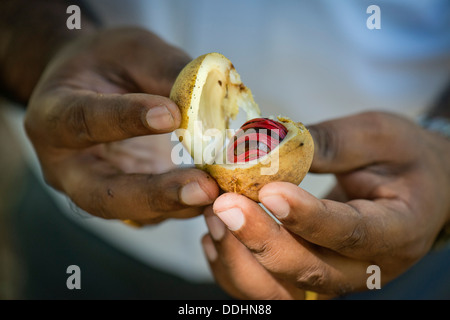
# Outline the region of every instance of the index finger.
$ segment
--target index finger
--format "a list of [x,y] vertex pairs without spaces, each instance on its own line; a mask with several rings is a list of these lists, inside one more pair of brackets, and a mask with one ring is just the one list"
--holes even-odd
[[315,125],[308,126],[315,143],[315,150],[313,161],[311,167],[311,172],[324,173],[340,173],[350,171],[373,164],[384,162],[400,162],[411,158],[411,153],[416,152],[417,148],[407,148],[411,142],[411,136],[405,133],[405,129],[410,123],[405,119],[393,114],[377,112],[367,112],[363,113],[320,123]]
[[[121,140],[137,136],[170,132],[179,127],[181,116],[177,105],[168,98],[162,96],[136,93],[128,94],[104,94],[96,93],[85,90],[73,90],[66,87],[52,92],[51,97],[38,97],[39,101],[31,101],[25,124],[28,132],[33,132],[37,134],[30,134],[31,138],[47,139],[52,146],[62,148],[84,148],[95,144]],[[39,103],[39,107],[33,106]]]
[[82,155],[75,157],[70,157],[54,166],[53,171],[57,173],[60,183],[57,187],[70,197],[75,204],[91,214],[107,219],[127,219],[140,222],[153,223],[169,218],[188,218],[202,213],[202,207],[212,202],[218,195],[218,187],[214,180],[201,170],[188,168],[175,170],[166,173],[153,175],[147,174],[126,174],[118,170],[107,163],[90,155]]

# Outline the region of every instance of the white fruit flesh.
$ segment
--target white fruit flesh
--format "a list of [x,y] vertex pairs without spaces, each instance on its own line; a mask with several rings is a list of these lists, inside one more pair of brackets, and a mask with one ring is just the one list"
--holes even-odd
[[[210,138],[203,136],[208,129],[215,129],[224,134],[229,125],[231,120],[235,119],[241,108],[246,114],[247,120],[260,117],[260,111],[258,106],[254,101],[250,90],[242,84],[240,77],[229,60],[220,54],[209,54],[203,61],[198,71],[197,76],[191,98],[190,105],[187,115],[190,119],[187,128],[191,137],[195,137],[202,140],[202,144],[197,147],[193,139],[183,139],[183,143],[192,156],[197,152],[204,152],[210,143]],[[205,162],[212,163],[216,159],[204,159]],[[200,150],[194,150],[199,147]]]

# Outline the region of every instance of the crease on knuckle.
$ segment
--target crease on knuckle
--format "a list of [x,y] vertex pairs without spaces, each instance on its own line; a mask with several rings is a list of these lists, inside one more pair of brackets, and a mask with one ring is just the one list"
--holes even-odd
[[349,250],[353,250],[363,248],[368,252],[371,246],[374,246],[368,242],[368,236],[369,232],[367,224],[366,224],[363,216],[356,205],[349,202],[346,204],[353,209],[353,213],[354,215],[352,220],[353,224],[351,228],[344,235],[340,237],[341,239],[336,246],[335,250],[339,252]]
[[344,250],[353,249],[357,248],[364,247],[366,242],[366,235],[367,231],[364,224],[361,222],[357,222],[351,230],[351,231],[344,236],[343,239],[337,249],[338,252]]
[[85,99],[80,98],[75,101],[71,104],[69,113],[64,123],[70,131],[74,133],[77,140],[81,142],[87,142],[91,144],[95,142],[90,129],[87,118],[87,112],[86,108]]
[[155,221],[159,219],[162,215],[160,211],[161,206],[162,202],[160,198],[161,197],[155,197],[151,194],[147,194],[146,197],[146,202],[148,210],[146,214],[146,219],[154,220]]
[[311,265],[311,266],[301,271],[297,276],[296,281],[296,285],[300,288],[305,290],[320,291],[325,287],[327,280],[326,282],[327,277],[325,271],[321,268],[316,265]]
[[[157,190],[153,189],[148,191],[144,193],[145,201],[147,208],[145,216],[149,219],[156,220],[162,219],[165,213],[178,210],[186,208],[183,206],[175,199],[171,199],[170,195],[177,192],[173,189],[177,189],[176,185],[172,186],[168,185],[164,190],[158,189]],[[150,186],[159,184],[153,179],[157,178],[153,175],[149,175],[147,178],[147,184]]]
[[252,253],[256,256],[257,260],[268,270],[273,273],[277,274],[283,272],[282,261],[283,254],[282,249],[278,246],[269,241],[264,241],[259,245],[251,249]]
[[115,123],[115,129],[119,132],[121,136],[133,136],[132,130],[133,126],[130,126],[128,119],[132,118],[133,119],[139,119],[140,115],[137,111],[141,110],[144,106],[142,102],[136,100],[131,106],[126,99],[117,98],[112,106],[111,119],[111,123]]
[[[335,160],[339,152],[339,145],[338,136],[334,132],[334,131],[330,125],[321,125],[318,127],[311,127],[311,129],[316,134],[312,135],[316,138],[315,144],[320,147],[317,149],[320,156],[319,159],[323,159],[327,161],[323,163],[329,162]],[[322,168],[323,171],[326,171],[326,168]]]
[[145,118],[148,108],[144,99],[136,96],[132,98],[128,97],[126,98],[122,97],[116,98],[113,105],[112,103],[113,112],[111,112],[111,121],[114,125],[115,128],[121,136],[133,137],[137,135],[142,135],[142,133],[148,131],[147,122]]

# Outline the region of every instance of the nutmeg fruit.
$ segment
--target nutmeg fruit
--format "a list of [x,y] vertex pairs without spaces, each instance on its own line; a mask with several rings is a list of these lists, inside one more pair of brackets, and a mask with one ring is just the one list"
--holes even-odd
[[[179,139],[192,157],[196,166],[210,174],[224,191],[242,194],[255,201],[259,201],[258,192],[265,184],[276,181],[286,181],[298,185],[302,181],[309,169],[312,161],[314,150],[313,140],[307,128],[302,124],[281,116],[263,118],[249,88],[245,86],[231,61],[220,53],[208,53],[197,58],[186,65],[178,76],[171,90],[170,97],[180,108],[182,118],[180,127],[177,131]],[[235,119],[241,109],[246,113],[246,121],[236,133],[229,129],[231,121]]]

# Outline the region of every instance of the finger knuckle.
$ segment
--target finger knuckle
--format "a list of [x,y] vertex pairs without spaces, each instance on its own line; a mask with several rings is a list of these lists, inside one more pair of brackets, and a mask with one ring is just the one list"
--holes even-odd
[[73,133],[73,138],[79,142],[87,142],[91,144],[95,142],[93,137],[89,126],[87,113],[86,102],[84,98],[79,97],[70,104],[63,124],[69,131]]
[[366,243],[365,238],[366,240],[366,234],[367,232],[364,224],[357,222],[351,229],[348,233],[344,235],[339,247],[338,246],[337,251],[342,251],[350,249],[354,249],[362,247],[365,247]]
[[121,97],[116,99],[111,105],[112,112],[110,113],[110,117],[109,121],[114,125],[114,129],[122,136],[132,136],[140,131],[138,129],[142,130],[141,126],[138,128],[135,127],[140,123],[133,121],[128,120],[131,119],[139,119],[141,115],[141,110],[145,108],[144,102],[138,99],[133,99],[133,104],[127,99]]
[[297,286],[302,289],[309,290],[316,290],[325,287],[327,280],[326,282],[327,277],[325,271],[317,266],[311,266],[301,271],[297,276],[296,281]]
[[152,217],[158,217],[164,212],[175,210],[182,209],[179,203],[175,201],[170,199],[162,193],[158,192],[158,190],[153,190],[144,194],[146,206],[148,211]]
[[274,245],[269,241],[264,241],[254,246],[253,245],[251,250],[258,260],[264,267],[272,272],[276,273],[281,272],[280,267],[280,259],[282,255],[281,249]]
[[[323,159],[325,163],[331,162],[336,158],[339,153],[339,143],[338,136],[335,132],[331,123],[325,123],[310,128],[311,131],[315,140],[315,145],[318,146],[317,151],[319,156],[315,161]],[[326,168],[322,169],[326,171]]]

